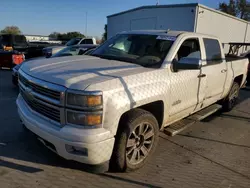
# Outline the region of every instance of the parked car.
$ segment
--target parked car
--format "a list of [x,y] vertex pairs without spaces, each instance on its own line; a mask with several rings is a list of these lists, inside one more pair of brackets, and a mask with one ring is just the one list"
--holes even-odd
[[23,62],[25,58],[24,54],[16,51],[15,50],[10,51],[6,51],[0,50],[0,69],[3,68],[11,68]]
[[[52,58],[66,56],[83,55],[87,55],[92,52],[89,50],[93,50],[99,45],[77,45],[73,46],[69,46],[63,49],[50,57],[46,57],[48,58]],[[41,57],[31,58],[26,60],[22,63],[18,64],[14,67],[13,66],[12,73],[12,82],[14,85],[18,85],[18,71],[23,63],[36,60],[46,59],[47,58],[43,56]]]
[[26,59],[38,57],[40,57],[44,55],[43,53],[43,49],[47,47],[55,46],[55,44],[43,41],[36,41],[34,42],[29,42],[28,44],[28,48],[26,56]]
[[24,59],[28,48],[28,44],[24,35],[18,35],[4,34],[0,34],[0,68],[11,68],[17,64],[21,63]]
[[4,34],[3,34],[0,34],[0,49],[6,51],[16,51],[20,52],[25,53],[27,52],[28,44],[27,40],[26,42],[26,37],[23,35]]
[[110,39],[93,51],[90,56],[77,56],[58,58],[50,58],[46,61],[38,61],[31,63],[26,63],[19,69],[20,93],[16,101],[20,118],[26,128],[33,132],[45,146],[66,159],[94,165],[100,164],[109,161],[111,170],[122,171],[130,171],[142,167],[153,153],[156,148],[158,141],[159,131],[163,130],[168,134],[173,135],[179,132],[189,125],[206,117],[221,108],[230,111],[236,103],[240,89],[245,82],[249,60],[244,58],[231,60],[226,59],[219,39],[212,36],[188,32],[170,31],[130,31],[121,33]]
[[0,67],[3,67],[12,68],[15,63],[13,63],[12,59],[13,55],[15,55],[19,54],[19,58],[21,58],[21,54],[23,54],[26,60],[27,59],[41,56],[43,55],[42,48],[54,45],[47,42],[27,42],[26,37],[23,35],[4,34],[0,34]]
[[79,45],[96,45],[96,39],[94,38],[74,38],[69,41],[63,46],[61,45],[62,46],[57,46],[47,47],[43,49],[43,54],[46,56],[50,56],[56,53],[64,48],[68,46]]

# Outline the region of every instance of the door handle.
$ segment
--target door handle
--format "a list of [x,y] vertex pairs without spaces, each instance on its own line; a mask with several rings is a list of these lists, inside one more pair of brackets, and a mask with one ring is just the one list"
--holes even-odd
[[221,69],[221,73],[223,73],[227,72],[227,69],[223,69],[222,71]]
[[199,77],[198,78],[206,77],[206,74],[201,74],[197,76]]

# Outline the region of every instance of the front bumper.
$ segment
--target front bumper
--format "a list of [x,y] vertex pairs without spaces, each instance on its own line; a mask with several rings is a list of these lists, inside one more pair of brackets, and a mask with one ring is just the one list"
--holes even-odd
[[[83,129],[70,126],[59,127],[55,125],[51,122],[39,116],[30,109],[21,96],[20,94],[16,100],[19,115],[22,121],[27,128],[41,138],[45,146],[52,150],[62,157],[66,159],[94,165],[103,163],[110,160],[113,149],[114,143],[114,137],[107,130],[102,128],[98,129]],[[66,150],[66,145],[81,148],[87,149],[87,155],[72,154]]]

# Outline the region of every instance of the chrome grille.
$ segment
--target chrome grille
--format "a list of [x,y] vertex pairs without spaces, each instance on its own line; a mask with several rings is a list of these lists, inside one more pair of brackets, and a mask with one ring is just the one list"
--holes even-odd
[[51,120],[53,120],[56,125],[61,126],[65,124],[65,111],[63,110],[65,105],[65,98],[64,96],[66,89],[65,87],[54,84],[37,79],[30,76],[25,73],[21,70],[19,70],[19,81],[20,93],[23,98],[28,106],[32,109],[34,113],[37,113],[37,115],[40,115],[46,119]]
[[43,87],[34,83],[33,83],[24,77],[20,74],[19,75],[19,81],[25,86],[30,88],[35,92],[50,98],[60,101],[60,93],[61,92],[57,91]]
[[37,101],[38,100],[32,100],[28,97],[26,95],[22,88],[20,88],[20,92],[23,98],[30,107],[32,109],[40,114],[53,120],[57,122],[60,122],[60,109],[58,108],[54,108]]

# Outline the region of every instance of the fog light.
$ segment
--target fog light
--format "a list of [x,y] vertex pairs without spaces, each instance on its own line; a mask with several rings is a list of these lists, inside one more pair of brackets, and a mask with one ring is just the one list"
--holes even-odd
[[76,147],[78,146],[65,145],[66,151],[72,154],[79,155],[89,156],[88,155],[88,149],[86,148]]

